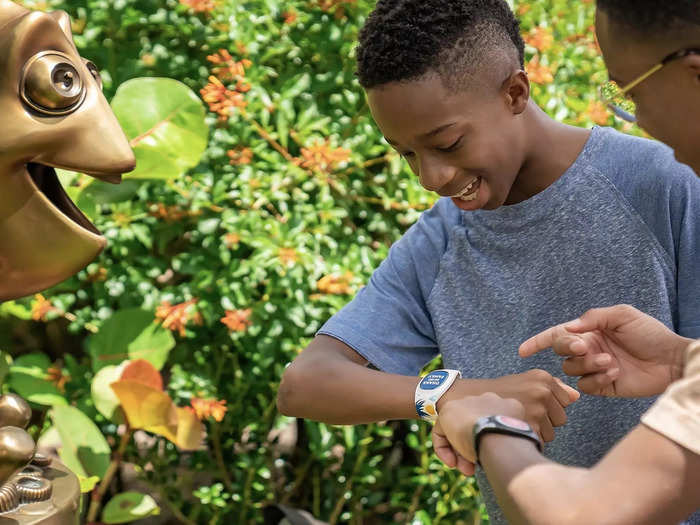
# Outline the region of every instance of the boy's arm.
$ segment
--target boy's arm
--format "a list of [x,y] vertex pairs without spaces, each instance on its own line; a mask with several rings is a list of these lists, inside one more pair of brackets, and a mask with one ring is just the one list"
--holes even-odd
[[[319,335],[312,342],[285,371],[278,393],[278,408],[283,414],[327,422],[333,424],[357,424],[394,419],[417,419],[414,401],[414,392],[419,380],[417,376],[391,374],[367,368],[367,360],[346,344],[332,337]],[[456,381],[437,403],[438,413],[448,400],[494,391],[505,397],[517,398],[525,406],[526,418],[547,442],[554,438],[553,426],[563,425],[566,421],[564,408],[579,396],[576,391],[561,383],[543,370],[532,370],[525,373],[493,379],[464,379]]]

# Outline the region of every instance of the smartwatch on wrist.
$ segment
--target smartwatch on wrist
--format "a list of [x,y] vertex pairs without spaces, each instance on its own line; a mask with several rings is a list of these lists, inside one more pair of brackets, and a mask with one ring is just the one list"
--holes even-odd
[[437,417],[437,411],[436,404],[441,397],[452,385],[456,379],[461,378],[461,372],[457,370],[447,369],[442,369],[431,372],[422,378],[417,387],[415,393],[415,405],[417,413],[421,419],[428,421],[436,421]]
[[528,439],[535,443],[539,451],[542,452],[542,444],[538,435],[527,422],[516,418],[500,415],[481,417],[475,424],[473,428],[473,440],[475,455],[479,466],[479,447],[481,438],[488,433],[496,433],[515,436]]

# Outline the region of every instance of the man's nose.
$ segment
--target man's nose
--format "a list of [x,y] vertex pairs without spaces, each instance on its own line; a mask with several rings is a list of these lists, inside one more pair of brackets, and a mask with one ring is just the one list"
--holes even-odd
[[421,184],[425,189],[442,194],[441,190],[447,186],[452,180],[455,174],[455,169],[434,159],[421,159],[418,176]]

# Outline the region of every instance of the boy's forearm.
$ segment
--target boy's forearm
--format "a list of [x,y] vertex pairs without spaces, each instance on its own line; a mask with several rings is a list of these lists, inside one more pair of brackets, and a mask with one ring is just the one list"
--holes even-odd
[[[341,342],[329,337],[320,336],[316,338],[285,372],[278,392],[278,409],[285,415],[300,417],[333,424],[358,424],[397,419],[419,419],[415,409],[414,394],[420,377],[385,373],[365,367],[366,362]],[[485,380],[458,380],[448,392],[449,396],[477,395],[486,387]]]

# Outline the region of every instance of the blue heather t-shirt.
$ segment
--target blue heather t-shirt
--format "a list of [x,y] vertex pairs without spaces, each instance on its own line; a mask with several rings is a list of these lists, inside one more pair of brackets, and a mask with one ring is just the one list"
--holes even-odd
[[[388,257],[373,274],[367,286],[318,331],[346,343],[382,371],[417,376],[422,367],[440,352],[446,368],[459,369],[465,378],[494,378],[540,368],[574,386],[577,380],[562,375],[560,358],[550,351],[523,360],[516,351],[524,340],[551,326],[577,317],[590,308],[628,303],[658,319],[685,337],[700,338],[700,181],[689,167],[675,162],[672,151],[662,144],[622,134],[608,128],[594,128],[580,156],[558,180],[528,200],[493,210],[461,211],[447,198],[441,199],[391,247]],[[556,429],[556,439],[544,447],[547,457],[568,465],[592,466],[635,425],[654,399],[613,399],[584,395],[567,409],[568,423]],[[506,523],[482,470],[476,474],[493,524]],[[690,523],[700,524],[700,516],[694,516]]]

